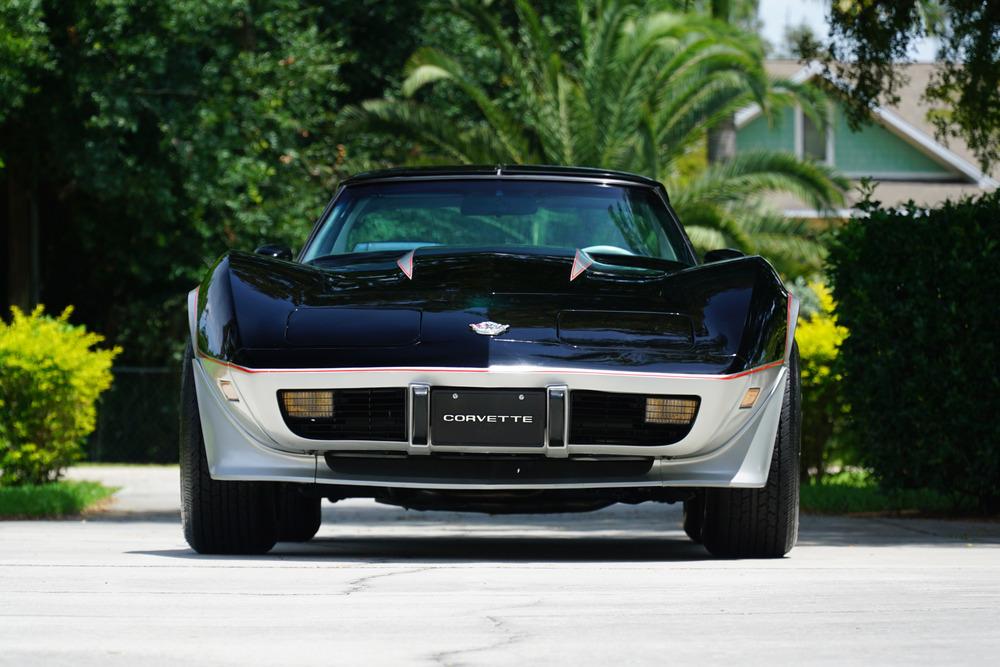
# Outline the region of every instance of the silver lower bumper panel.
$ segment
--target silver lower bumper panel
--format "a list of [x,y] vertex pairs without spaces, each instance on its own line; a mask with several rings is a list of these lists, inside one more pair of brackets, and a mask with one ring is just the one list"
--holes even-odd
[[[271,415],[258,416],[245,405],[235,408],[224,400],[215,385],[220,376],[233,377],[227,370],[195,360],[194,372],[210,470],[215,479],[276,481],[382,487],[462,490],[619,488],[634,487],[760,487],[765,485],[780,413],[786,369],[777,366],[754,379],[741,377],[725,383],[706,378],[615,378],[609,381],[587,377],[572,377],[573,387],[554,370],[535,378],[532,374],[503,373],[469,378],[483,386],[501,386],[507,381],[521,387],[534,380],[547,389],[551,398],[574,388],[614,388],[655,393],[697,393],[703,397],[703,408],[692,434],[675,445],[651,448],[584,446],[558,441],[557,433],[549,432],[543,455],[549,458],[600,456],[641,456],[653,458],[650,468],[643,474],[573,475],[571,466],[550,477],[534,474],[524,479],[516,478],[435,476],[424,470],[419,475],[358,473],[331,469],[323,455],[330,451],[371,451],[372,443],[341,444],[300,441],[279,431],[280,423]],[[257,407],[273,401],[274,389],[289,385],[290,380],[273,375],[250,378],[235,377],[242,396]],[[460,453],[462,448],[433,448],[419,442],[398,443],[375,443],[377,448],[404,456]],[[750,382],[764,387],[754,410],[737,413],[732,409]],[[448,379],[427,372],[416,378],[412,373],[390,379],[411,386],[445,384]],[[298,376],[294,387],[330,386],[330,379]],[[344,378],[355,384],[358,378]]]

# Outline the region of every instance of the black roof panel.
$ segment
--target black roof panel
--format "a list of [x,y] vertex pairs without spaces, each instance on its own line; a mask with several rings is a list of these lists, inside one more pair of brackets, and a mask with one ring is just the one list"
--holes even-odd
[[344,185],[354,184],[385,179],[413,178],[446,176],[480,176],[497,175],[498,177],[523,175],[577,178],[604,178],[627,181],[646,186],[663,187],[660,183],[647,177],[625,172],[585,167],[530,165],[496,165],[492,166],[470,165],[463,166],[405,167],[359,173],[343,181]]

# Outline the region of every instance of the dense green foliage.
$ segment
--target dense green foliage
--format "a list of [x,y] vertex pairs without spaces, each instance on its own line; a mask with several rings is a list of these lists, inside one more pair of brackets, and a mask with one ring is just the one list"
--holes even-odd
[[956,505],[955,498],[951,495],[927,489],[906,489],[889,492],[881,488],[871,474],[857,470],[847,470],[805,483],[800,489],[801,509],[806,512],[834,514],[857,513],[895,513],[918,514],[951,513],[964,508]]
[[823,44],[808,36],[795,47],[804,59],[821,58],[846,86],[845,102],[854,126],[869,120],[870,107],[884,100],[892,104],[899,102],[898,92],[908,79],[905,71],[898,63],[910,60],[913,44],[928,35],[938,38],[936,59],[941,65],[925,89],[925,95],[935,108],[929,115],[941,136],[962,137],[977,155],[984,170],[1000,161],[1000,2],[992,0],[896,0],[889,2],[875,0],[849,0],[830,3],[830,32]]
[[24,99],[33,92],[33,79],[50,65],[48,41],[45,26],[41,19],[42,14],[40,0],[7,0],[0,4],[0,123],[12,111],[24,105]]
[[20,34],[40,45],[31,52],[45,55],[46,68],[4,52],[8,37],[0,37],[0,71],[14,70],[17,77],[0,76],[17,94],[0,126],[0,149],[13,196],[31,198],[41,218],[47,303],[78,303],[83,321],[98,322],[118,341],[126,341],[131,359],[167,359],[183,326],[183,294],[198,281],[208,260],[228,247],[251,248],[262,240],[299,242],[335,186],[344,156],[333,129],[339,68],[346,59],[338,41],[321,32],[316,11],[294,0],[270,0],[250,3],[213,0],[149,3],[132,0],[79,1],[27,4]]
[[[845,183],[824,166],[783,153],[751,152],[712,166],[698,165],[708,133],[742,107],[757,102],[768,111],[796,101],[813,115],[821,97],[818,91],[787,81],[770,81],[763,69],[763,50],[757,38],[709,18],[660,11],[655,4],[581,2],[575,21],[561,26],[579,47],[563,54],[553,40],[552,21],[540,15],[525,0],[516,0],[517,29],[508,29],[482,4],[455,0],[452,9],[501,54],[502,88],[493,94],[476,79],[477,65],[448,50],[422,47],[409,59],[400,97],[369,101],[351,112],[360,128],[411,138],[411,163],[539,163],[589,165],[639,172],[664,181],[695,243],[703,249],[732,245],[751,252],[762,252],[788,270],[819,267],[822,252],[804,226],[761,207],[761,194],[776,191],[793,192],[820,209],[840,204]],[[462,95],[478,112],[458,125],[432,101],[421,98],[428,86],[437,89],[443,84]]]
[[87,441],[85,460],[94,462],[176,463],[179,432],[178,397],[180,393],[181,375],[180,364],[163,367],[115,367],[113,386],[99,399],[97,427]]
[[62,481],[38,485],[33,484],[9,487],[0,485],[0,519],[55,518],[76,515],[113,495],[116,490],[92,481]]
[[815,477],[822,478],[831,456],[836,454],[830,446],[840,426],[845,412],[839,389],[842,379],[836,369],[835,364],[840,346],[846,334],[846,329],[838,325],[833,299],[828,289],[824,284],[816,282],[808,286],[817,299],[817,308],[810,314],[801,309],[795,336],[799,348],[802,390],[802,453],[801,462],[804,479],[811,470]]
[[994,192],[979,199],[947,204],[931,211],[911,206],[887,211],[870,202],[869,217],[852,219],[838,234],[829,258],[839,321],[849,332],[841,347],[842,392],[851,411],[843,433],[887,489],[925,487],[974,499],[986,510],[1000,507],[1000,407],[1000,339],[997,335],[997,296],[1000,292],[1000,274],[995,267],[1000,241],[1000,193]]
[[[419,46],[457,45],[463,55],[484,66],[476,75],[487,85],[497,80],[500,56],[466,24],[441,9],[439,0],[173,0],[3,0],[0,4],[0,179],[0,216],[7,215],[5,197],[29,202],[25,210],[39,221],[42,301],[58,308],[75,303],[76,316],[124,347],[124,362],[157,366],[177,359],[184,326],[184,295],[226,248],[252,249],[265,240],[299,246],[342,176],[375,164],[400,161],[405,149],[397,138],[346,131],[337,124],[341,106],[379,95],[399,84],[406,59]],[[470,106],[457,95],[432,93],[436,106],[452,118],[468,114]],[[573,4],[546,0],[537,5],[564,23],[574,10]],[[490,8],[502,23],[513,21],[513,6],[503,1]],[[559,40],[560,48],[571,49],[569,40]]]
[[0,474],[0,485],[39,484],[56,479],[65,467],[80,457],[84,438],[94,430],[96,416],[95,403],[99,395],[112,384],[110,366],[119,349],[101,350],[93,349],[103,338],[80,327],[68,324],[69,308],[58,318],[47,317],[40,307],[28,315],[14,308],[11,324],[0,323]]

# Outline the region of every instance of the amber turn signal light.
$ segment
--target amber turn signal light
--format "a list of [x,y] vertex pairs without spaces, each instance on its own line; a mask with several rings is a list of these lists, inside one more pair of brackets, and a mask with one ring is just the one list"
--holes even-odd
[[694,399],[680,398],[646,397],[645,418],[646,423],[684,425],[690,424],[694,419],[697,409],[698,402]]
[[314,419],[319,418],[332,418],[334,413],[333,391],[285,391],[281,392],[280,396],[285,413],[288,417],[301,419],[308,418]]
[[230,380],[220,379],[218,382],[220,389],[224,396],[231,402],[239,402],[239,397],[238,392],[233,384]]
[[746,392],[739,406],[740,409],[749,409],[754,405],[760,393],[760,388],[755,387],[751,387]]

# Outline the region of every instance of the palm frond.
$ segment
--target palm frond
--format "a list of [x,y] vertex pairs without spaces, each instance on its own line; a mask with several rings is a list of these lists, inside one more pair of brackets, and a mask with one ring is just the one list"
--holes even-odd
[[704,255],[707,251],[726,247],[729,241],[724,233],[717,229],[696,224],[685,224],[685,229],[692,244],[695,248],[699,255]]
[[[748,204],[712,209],[699,208],[690,216],[686,215],[685,209],[678,209],[690,238],[697,251],[702,254],[714,248],[733,247],[749,254],[758,254],[768,259],[782,273],[788,275],[798,275],[815,271],[821,267],[826,254],[825,248],[806,220],[788,218],[759,205]],[[714,213],[708,217],[702,214],[707,209]]]
[[[743,152],[727,162],[710,165],[693,176],[678,177],[677,164],[702,147],[709,131],[730,120],[737,109],[756,102],[767,116],[790,105],[798,105],[820,125],[826,121],[826,96],[820,88],[788,80],[770,79],[764,70],[761,40],[714,19],[670,12],[671,0],[577,0],[579,51],[567,61],[559,54],[546,23],[529,0],[511,0],[518,25],[512,29],[502,25],[491,4],[476,0],[451,0],[452,10],[498,50],[503,68],[504,98],[499,103],[457,58],[436,49],[420,48],[408,61],[401,93],[409,99],[372,101],[343,112],[351,122],[413,142],[412,162],[450,161],[467,163],[516,162],[569,163],[644,172],[668,183],[674,205],[697,248],[728,246],[767,255],[786,269],[815,266],[822,258],[822,248],[806,224],[785,219],[759,203],[768,193],[789,193],[820,211],[842,205],[847,181],[826,166],[774,151]],[[478,111],[477,117],[460,125],[411,99],[426,86],[454,86]]]
[[410,101],[388,100],[370,100],[359,106],[345,107],[340,114],[342,127],[348,130],[360,130],[409,139],[415,146],[423,149],[416,153],[421,158],[413,158],[422,162],[449,162],[463,164],[489,164],[514,161],[506,148],[487,127],[482,125],[463,131],[457,130],[455,124],[435,110]]
[[757,150],[740,153],[726,162],[710,165],[702,175],[689,184],[676,196],[685,202],[724,203],[744,200],[751,196],[771,192],[785,192],[800,198],[818,210],[828,210],[843,203],[848,181],[829,167],[812,161],[800,159],[791,153]]
[[769,102],[771,108],[775,109],[791,105],[797,105],[813,122],[816,126],[825,129],[829,123],[830,96],[821,88],[808,81],[801,83],[786,79],[775,78],[771,81]]
[[446,79],[454,82],[479,108],[485,119],[497,134],[499,140],[513,159],[517,161],[524,161],[528,154],[528,144],[522,128],[509,116],[507,112],[499,107],[476,81],[465,74],[460,64],[452,58],[435,49],[426,47],[417,50],[409,59],[405,70],[408,75],[402,86],[403,93],[410,97],[423,84],[431,81]]
[[770,260],[782,273],[791,274],[806,273],[820,269],[826,256],[825,246],[819,241],[817,234],[806,220],[787,217],[764,207],[740,207],[734,210],[732,214],[740,216],[742,226],[753,239],[756,246],[756,252]]

